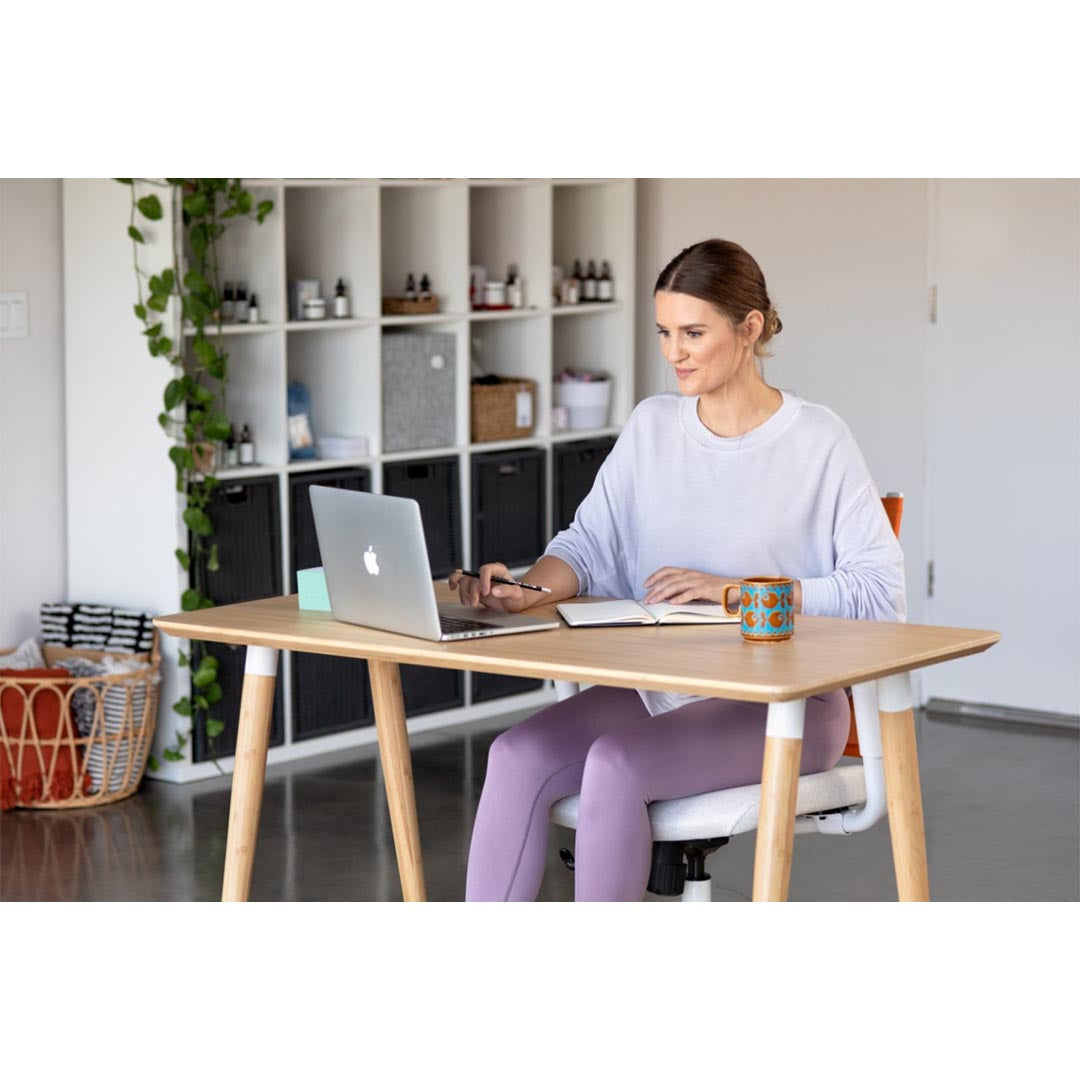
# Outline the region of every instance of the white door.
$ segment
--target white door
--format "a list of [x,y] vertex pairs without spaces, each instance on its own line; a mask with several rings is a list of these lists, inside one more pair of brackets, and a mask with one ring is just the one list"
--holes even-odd
[[1072,714],[1080,712],[1080,282],[1080,185],[1074,180],[944,180],[931,185],[931,281],[937,285],[937,321],[930,331],[928,498],[930,513],[928,552],[934,569],[927,621],[935,624],[1001,630],[1003,641],[982,655],[925,669],[924,696]]

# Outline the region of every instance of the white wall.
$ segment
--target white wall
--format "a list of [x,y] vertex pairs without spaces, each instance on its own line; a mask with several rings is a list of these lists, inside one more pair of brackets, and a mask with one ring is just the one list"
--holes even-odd
[[639,397],[677,388],[660,353],[651,298],[658,272],[686,245],[715,236],[740,243],[758,261],[784,328],[770,345],[774,355],[764,366],[767,382],[834,409],[851,427],[882,493],[895,489],[906,495],[901,541],[905,553],[910,621],[921,622],[924,615],[926,502],[924,497],[925,371],[927,316],[927,181],[823,180],[652,180],[640,182],[638,191],[637,392]]
[[0,291],[26,291],[29,295],[29,337],[0,340],[0,648],[14,645],[37,632],[39,604],[66,597],[65,449],[61,188],[59,180],[0,180]]

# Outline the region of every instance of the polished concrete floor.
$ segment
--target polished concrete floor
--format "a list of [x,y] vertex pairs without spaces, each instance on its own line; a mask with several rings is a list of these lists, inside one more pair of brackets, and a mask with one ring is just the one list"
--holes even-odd
[[[1075,901],[1080,899],[1080,743],[1075,733],[933,719],[919,712],[917,720],[932,896],[940,900],[1020,900]],[[0,815],[0,900],[214,900],[220,896],[229,800],[229,778],[181,786],[147,780],[138,795],[112,806],[82,811],[13,811]],[[268,770],[251,896],[253,900],[397,900],[400,891],[383,787],[374,747]],[[487,724],[414,736],[413,761],[428,894],[432,900],[461,900],[472,820],[483,781],[488,747],[497,732],[519,717],[513,715]],[[887,900],[896,898],[888,830],[885,822],[866,833],[846,838],[797,836],[790,893],[793,900]],[[715,901],[746,900],[751,888],[755,833],[739,837],[709,859]],[[574,882],[556,852],[573,843],[572,833],[552,826],[547,869],[540,900],[571,900]]]

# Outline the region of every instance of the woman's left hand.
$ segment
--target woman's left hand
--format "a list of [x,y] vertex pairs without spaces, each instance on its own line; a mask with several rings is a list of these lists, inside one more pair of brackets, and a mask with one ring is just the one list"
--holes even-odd
[[694,600],[705,600],[720,604],[723,599],[723,587],[728,584],[738,584],[740,579],[722,577],[683,568],[663,567],[649,576],[643,584],[647,590],[643,603],[658,603],[665,602],[677,604],[688,603]]

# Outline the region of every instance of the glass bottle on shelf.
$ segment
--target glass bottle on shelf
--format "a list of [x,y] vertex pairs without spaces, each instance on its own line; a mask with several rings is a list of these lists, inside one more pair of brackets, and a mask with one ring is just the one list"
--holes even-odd
[[611,302],[614,298],[614,293],[613,282],[609,262],[605,260],[602,264],[601,271],[601,275],[598,284],[598,300],[604,302]]
[[598,298],[598,286],[596,269],[594,260],[589,260],[588,267],[588,271],[583,284],[583,294],[582,298],[586,301],[596,301]]
[[415,280],[413,275],[411,272],[407,275],[407,279],[405,289],[405,299],[410,300],[417,300],[417,293]]
[[432,295],[429,276],[425,273],[421,277],[419,297],[420,300],[430,300]]
[[255,462],[255,450],[253,441],[248,424],[244,424],[241,433],[239,443],[239,461],[240,465],[253,465]]
[[573,269],[572,279],[576,284],[577,299],[575,303],[584,298],[584,275],[582,271],[581,263],[579,259],[575,259]]
[[246,285],[243,281],[237,283],[236,295],[234,305],[234,321],[240,323],[248,322],[248,303]]
[[349,300],[346,294],[346,289],[343,279],[339,278],[336,285],[334,301],[333,302],[333,316],[336,318],[348,318],[349,314]]
[[221,305],[221,321],[224,323],[231,323],[234,318],[234,302],[233,287],[232,283],[227,281],[224,286],[223,298]]

